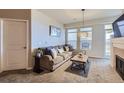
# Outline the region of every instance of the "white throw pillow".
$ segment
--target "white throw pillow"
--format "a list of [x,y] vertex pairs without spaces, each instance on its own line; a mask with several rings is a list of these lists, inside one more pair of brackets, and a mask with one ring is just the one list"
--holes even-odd
[[69,51],[69,47],[67,46],[65,46],[65,50],[68,51]]
[[60,54],[64,52],[65,51],[61,48],[59,49],[58,50],[58,51]]
[[52,48],[54,49],[51,49],[51,53],[54,59],[55,58],[57,57],[57,53],[56,49]]

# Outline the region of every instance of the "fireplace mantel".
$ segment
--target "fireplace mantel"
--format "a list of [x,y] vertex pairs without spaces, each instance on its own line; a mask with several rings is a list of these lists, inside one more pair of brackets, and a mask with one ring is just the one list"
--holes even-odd
[[[121,38],[114,38],[112,39],[111,50],[111,66],[115,68],[115,62],[116,64],[115,60],[116,62],[115,58],[116,60],[115,55],[119,55],[119,56],[124,57],[124,37],[119,37]],[[120,56],[119,54],[119,50],[118,52],[116,48],[119,48],[117,49],[121,50],[121,54]],[[122,54],[123,51],[123,56]]]
[[122,38],[116,38],[112,39],[112,46],[115,47],[122,49],[124,49],[124,37],[120,37]]

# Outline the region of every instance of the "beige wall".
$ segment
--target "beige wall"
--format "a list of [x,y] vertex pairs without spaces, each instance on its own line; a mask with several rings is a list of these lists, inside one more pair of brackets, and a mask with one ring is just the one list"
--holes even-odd
[[0,9],[0,18],[5,18],[18,19],[29,20],[29,42],[30,40],[29,45],[29,66],[31,62],[31,10],[29,9]]

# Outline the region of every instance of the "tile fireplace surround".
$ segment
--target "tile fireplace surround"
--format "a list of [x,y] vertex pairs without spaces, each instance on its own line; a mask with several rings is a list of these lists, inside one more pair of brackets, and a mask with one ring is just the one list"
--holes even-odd
[[124,59],[124,37],[122,38],[118,38],[112,39],[111,53],[111,65],[114,69],[115,67],[116,63],[115,65],[116,61],[116,55],[117,55]]

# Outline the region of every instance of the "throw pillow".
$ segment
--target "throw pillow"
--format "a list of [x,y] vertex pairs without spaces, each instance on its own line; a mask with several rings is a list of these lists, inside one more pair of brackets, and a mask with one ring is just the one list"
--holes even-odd
[[58,50],[58,51],[60,54],[64,52],[65,51],[61,48],[59,49]]
[[54,49],[51,49],[51,53],[53,58],[56,58],[58,53],[57,53],[56,49],[52,48]]
[[69,51],[69,47],[68,46],[64,46],[65,50],[65,51]]

